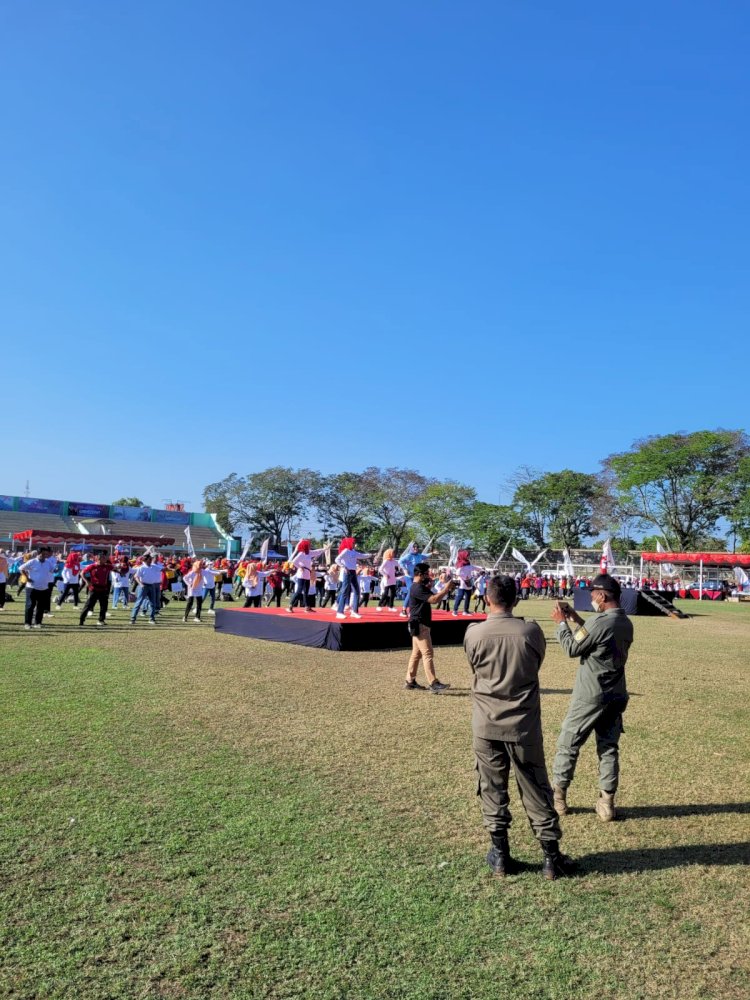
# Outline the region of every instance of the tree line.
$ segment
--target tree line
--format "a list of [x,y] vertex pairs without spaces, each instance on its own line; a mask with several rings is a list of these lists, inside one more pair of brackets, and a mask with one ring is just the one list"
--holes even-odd
[[605,457],[599,474],[567,470],[546,472],[523,466],[507,484],[511,499],[506,505],[482,502],[471,485],[428,477],[413,469],[369,467],[361,471],[324,475],[314,470],[278,466],[241,476],[235,473],[203,489],[205,509],[214,513],[224,529],[234,533],[245,528],[258,540],[270,536],[276,542],[297,537],[304,521],[315,518],[324,538],[355,535],[361,548],[375,546],[384,540],[398,549],[416,535],[437,545],[453,536],[494,559],[500,555],[510,538],[516,547],[581,547],[585,540],[607,533],[618,550],[654,545],[658,539],[669,550],[724,549],[726,526],[741,549],[750,551],[750,439],[744,431],[719,429],[650,437],[635,442],[628,451]]

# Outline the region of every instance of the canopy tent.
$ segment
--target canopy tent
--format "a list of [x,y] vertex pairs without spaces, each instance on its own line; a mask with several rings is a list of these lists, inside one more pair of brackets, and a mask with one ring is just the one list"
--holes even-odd
[[[703,578],[703,568],[743,568],[750,567],[750,554],[740,554],[721,552],[642,552],[640,576],[642,581],[644,563],[666,564],[698,567],[699,571],[698,600],[702,600],[704,595]],[[718,592],[707,592],[709,597],[722,599],[722,595]]]
[[692,552],[686,553],[664,552],[642,552],[641,556],[643,563],[668,563],[699,566],[702,562],[704,567],[750,567],[750,554],[738,554],[722,552]]
[[[288,556],[284,554],[279,553],[272,549],[269,549],[266,558],[273,561],[280,561],[287,560]],[[262,559],[264,555],[260,552],[255,553],[251,553],[251,559]]]
[[43,544],[65,544],[72,541],[89,544],[95,547],[114,546],[119,542],[123,542],[129,545],[136,545],[160,547],[174,545],[175,538],[131,534],[103,535],[83,535],[78,532],[72,532],[38,529],[28,529],[14,534],[12,540],[26,544],[31,548]]

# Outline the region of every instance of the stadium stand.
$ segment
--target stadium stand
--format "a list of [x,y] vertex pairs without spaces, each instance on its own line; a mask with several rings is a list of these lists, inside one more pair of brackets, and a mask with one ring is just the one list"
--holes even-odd
[[228,542],[233,552],[239,543],[221,529],[212,514],[200,512],[179,512],[186,523],[157,519],[166,512],[148,509],[148,520],[132,520],[113,517],[79,517],[68,514],[68,501],[35,501],[38,506],[58,506],[64,513],[57,514],[18,510],[26,499],[3,495],[0,499],[5,506],[11,506],[15,509],[0,509],[0,548],[13,548],[13,535],[30,529],[47,531],[74,532],[80,534],[81,541],[103,539],[106,535],[110,541],[116,541],[120,536],[135,535],[153,538],[155,542],[161,537],[174,539],[174,545],[169,546],[169,550],[186,552],[188,547],[184,532],[188,522],[193,546],[197,553],[226,553]]

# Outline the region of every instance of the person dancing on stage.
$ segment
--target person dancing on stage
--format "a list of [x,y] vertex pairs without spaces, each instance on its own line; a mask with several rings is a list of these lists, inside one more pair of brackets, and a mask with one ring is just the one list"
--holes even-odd
[[462,599],[464,603],[463,615],[469,615],[470,600],[473,590],[473,574],[482,572],[482,567],[471,564],[469,549],[458,551],[456,565],[458,580],[458,585],[452,614],[456,618]]
[[428,561],[432,553],[428,552],[419,553],[416,541],[413,541],[399,560],[399,565],[403,569],[405,577],[406,594],[400,616],[407,617],[409,605],[411,588],[413,583],[414,574],[414,570],[417,564]]
[[307,606],[307,598],[310,586],[312,561],[324,553],[324,548],[311,550],[309,539],[302,539],[298,544],[296,553],[290,561],[291,566],[295,571],[295,591],[287,611],[289,613],[293,613],[295,606],[300,603],[304,612],[309,613],[314,610]]
[[370,554],[357,552],[354,547],[355,541],[354,537],[345,537],[341,542],[335,562],[344,572],[341,590],[339,595],[336,618],[342,620],[345,616],[344,612],[351,593],[352,597],[351,618],[361,618],[358,612],[360,593],[356,569],[358,560],[363,560],[369,558]]

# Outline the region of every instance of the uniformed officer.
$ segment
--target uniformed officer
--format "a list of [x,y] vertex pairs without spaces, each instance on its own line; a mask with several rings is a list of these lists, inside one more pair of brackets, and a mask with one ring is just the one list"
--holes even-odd
[[557,638],[570,657],[580,657],[580,665],[576,676],[571,702],[558,740],[553,769],[555,809],[560,816],[567,813],[567,789],[572,781],[579,752],[591,733],[595,733],[599,767],[599,795],[595,808],[600,820],[611,821],[616,817],[614,800],[619,778],[619,738],[623,731],[622,716],[628,704],[625,667],[633,637],[633,624],[619,605],[621,590],[619,582],[606,573],[594,577],[590,586],[592,605],[596,614],[586,622],[567,604],[558,601],[552,611],[552,619],[558,623]]
[[537,624],[512,615],[518,598],[515,582],[510,576],[497,576],[488,581],[486,594],[489,611],[486,621],[469,625],[465,634],[464,649],[472,671],[473,743],[484,824],[488,828],[492,844],[487,861],[494,874],[504,876],[512,867],[507,834],[513,818],[509,807],[508,783],[511,764],[522,801],[531,826],[543,849],[545,878],[552,879],[572,873],[576,864],[559,851],[560,828],[545,764],[541,723],[539,672],[546,648],[543,632]]

